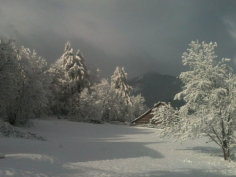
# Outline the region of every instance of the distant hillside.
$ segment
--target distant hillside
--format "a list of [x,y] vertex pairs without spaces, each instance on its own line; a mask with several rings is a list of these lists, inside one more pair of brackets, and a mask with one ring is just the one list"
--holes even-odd
[[146,105],[151,108],[156,103],[160,101],[169,102],[170,102],[173,107],[178,107],[182,105],[184,103],[181,101],[174,101],[173,99],[176,93],[180,92],[182,90],[181,87],[181,81],[177,78],[173,76],[167,75],[163,75],[159,73],[155,72],[151,72],[153,73],[148,73],[135,78],[128,80],[128,84],[133,87],[133,91],[135,95],[141,93],[143,97],[144,97],[146,101]]

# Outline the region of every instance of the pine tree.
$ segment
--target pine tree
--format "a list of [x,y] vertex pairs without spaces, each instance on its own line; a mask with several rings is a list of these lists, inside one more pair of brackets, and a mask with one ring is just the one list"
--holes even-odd
[[[50,105],[51,109],[54,113],[55,114],[62,114],[67,115],[71,106],[73,107],[74,102],[73,104],[70,100],[76,100],[79,94],[86,88],[90,89],[89,76],[88,70],[85,64],[84,58],[82,54],[79,50],[74,55],[70,42],[66,42],[65,47],[64,54],[57,60],[55,64],[52,65],[49,72],[50,72],[53,79],[53,82],[51,88],[52,92],[52,96],[50,99]],[[76,99],[70,98],[74,96],[72,95],[75,95]]]
[[62,72],[65,77],[63,78],[65,83],[69,89],[67,90],[70,94],[79,93],[85,88],[88,88],[89,86],[89,79],[87,67],[86,67],[83,55],[82,54],[79,50],[74,55],[70,42],[68,42],[65,44],[65,48],[64,53],[57,61],[54,67],[60,71],[58,72]]
[[120,68],[121,67],[116,67],[116,68],[113,75],[111,77],[111,88],[113,88],[119,96],[123,97],[125,100],[126,104],[130,104],[131,106],[130,92],[132,89],[132,87],[127,84],[127,74],[124,69],[124,67]]

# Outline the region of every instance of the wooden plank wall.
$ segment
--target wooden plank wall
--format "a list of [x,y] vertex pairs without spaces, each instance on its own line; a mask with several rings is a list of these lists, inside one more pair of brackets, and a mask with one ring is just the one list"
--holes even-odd
[[137,124],[144,124],[149,123],[150,119],[154,116],[151,114],[151,112],[147,114],[143,117],[135,122]]

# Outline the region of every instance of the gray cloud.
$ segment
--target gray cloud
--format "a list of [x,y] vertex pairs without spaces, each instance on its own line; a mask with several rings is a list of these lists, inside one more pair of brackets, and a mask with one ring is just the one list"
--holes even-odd
[[12,38],[16,40],[17,45],[23,45],[32,49],[36,49],[39,55],[43,56],[51,63],[57,59],[63,52],[65,42],[69,40],[75,50],[80,49],[85,56],[87,62],[100,68],[104,77],[110,77],[116,65],[124,66],[130,77],[150,71],[157,71],[164,74],[179,75],[180,72],[185,70],[181,63],[181,55],[188,48],[188,44],[193,40],[217,42],[219,47],[216,52],[221,57],[235,58],[236,39],[235,18],[236,1],[232,0],[223,1],[219,0],[146,0],[73,0],[2,0],[0,8],[0,37],[5,39]]

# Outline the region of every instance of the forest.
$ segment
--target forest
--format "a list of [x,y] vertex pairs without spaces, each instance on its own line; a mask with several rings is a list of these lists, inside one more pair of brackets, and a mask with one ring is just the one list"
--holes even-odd
[[12,40],[5,42],[1,39],[0,44],[0,117],[2,121],[8,122],[13,125],[21,125],[26,123],[30,119],[38,118],[43,115],[54,115],[60,118],[64,118],[75,121],[89,122],[94,119],[98,121],[120,121],[127,122],[135,118],[148,108],[144,104],[144,98],[140,95],[136,96],[132,95],[132,89],[127,83],[127,74],[123,67],[117,67],[110,79],[100,78],[100,72],[99,68],[88,68],[84,57],[80,50],[74,52],[70,42],[67,42],[60,58],[55,61],[51,66],[47,66],[47,60],[37,55],[36,51],[32,51],[28,48],[24,47],[17,47]]

